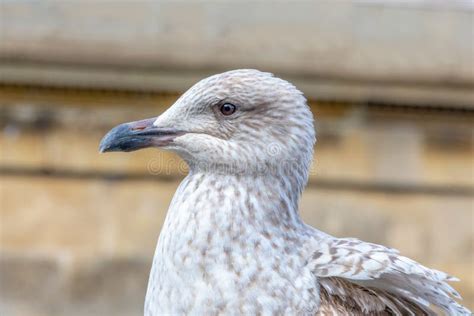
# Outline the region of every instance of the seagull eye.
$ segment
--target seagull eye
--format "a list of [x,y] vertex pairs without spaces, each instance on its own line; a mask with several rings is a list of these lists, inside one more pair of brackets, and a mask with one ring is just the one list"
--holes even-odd
[[232,114],[236,111],[236,106],[230,103],[223,103],[225,104],[221,105],[220,110],[223,115],[228,116]]

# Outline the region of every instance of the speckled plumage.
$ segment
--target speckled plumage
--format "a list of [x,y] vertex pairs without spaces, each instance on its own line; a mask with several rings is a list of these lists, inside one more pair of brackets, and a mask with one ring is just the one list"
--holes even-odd
[[[429,269],[399,254],[396,250],[354,239],[335,238],[304,224],[298,215],[298,202],[307,180],[315,139],[312,115],[301,92],[288,82],[256,70],[236,70],[213,76],[199,82],[189,90],[169,109],[155,120],[154,126],[162,128],[172,127],[187,132],[164,147],[179,154],[190,165],[190,172],[180,185],[171,203],[156,249],[145,302],[145,315],[411,315],[435,314],[438,310],[450,315],[467,315],[471,313],[452,299],[460,296],[445,282],[455,280],[442,272]],[[219,113],[219,105],[226,102],[236,104],[237,112],[227,117]]]

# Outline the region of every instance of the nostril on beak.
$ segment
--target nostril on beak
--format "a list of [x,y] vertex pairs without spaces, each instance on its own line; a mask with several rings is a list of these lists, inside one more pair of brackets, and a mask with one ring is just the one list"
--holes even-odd
[[135,126],[137,127],[132,127],[131,131],[132,130],[135,131],[139,130],[137,131],[143,130],[147,127],[145,126]]

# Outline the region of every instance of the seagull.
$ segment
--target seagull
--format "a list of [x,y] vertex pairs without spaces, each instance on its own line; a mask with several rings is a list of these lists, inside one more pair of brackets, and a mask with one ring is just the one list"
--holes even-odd
[[316,138],[312,114],[304,96],[294,85],[269,73],[250,69],[241,69],[214,75],[198,82],[187,91],[168,109],[158,117],[118,125],[106,134],[100,144],[99,152],[127,152],[149,147],[157,147],[177,153],[189,165],[189,173],[179,186],[171,202],[157,245],[150,274],[144,309],[145,316],[170,315],[468,315],[472,313],[456,301],[461,296],[446,282],[459,280],[440,271],[428,268],[399,254],[398,250],[352,238],[336,238],[304,223],[298,213],[299,200],[307,181]]

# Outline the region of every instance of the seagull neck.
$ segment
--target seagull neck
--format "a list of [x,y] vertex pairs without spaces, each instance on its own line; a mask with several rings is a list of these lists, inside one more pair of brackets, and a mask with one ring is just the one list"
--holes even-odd
[[171,282],[182,279],[185,284],[197,277],[208,278],[211,272],[208,268],[219,267],[225,270],[231,269],[226,258],[238,258],[244,262],[259,255],[263,256],[281,253],[285,259],[298,252],[306,237],[305,226],[297,212],[298,194],[289,189],[288,184],[281,179],[270,177],[253,177],[246,175],[227,175],[219,173],[191,171],[178,188],[171,204],[164,224],[161,231],[152,269],[151,284],[159,285],[170,281],[169,275],[177,276]]
[[210,172],[191,171],[182,183],[175,196],[172,207],[177,213],[187,212],[179,215],[184,217],[195,216],[204,219],[209,218],[210,222],[220,218],[223,226],[233,222],[241,222],[251,226],[268,227],[272,225],[287,229],[299,227],[303,224],[298,213],[299,191],[287,177],[280,177],[270,174],[257,176],[245,174],[226,174]]

